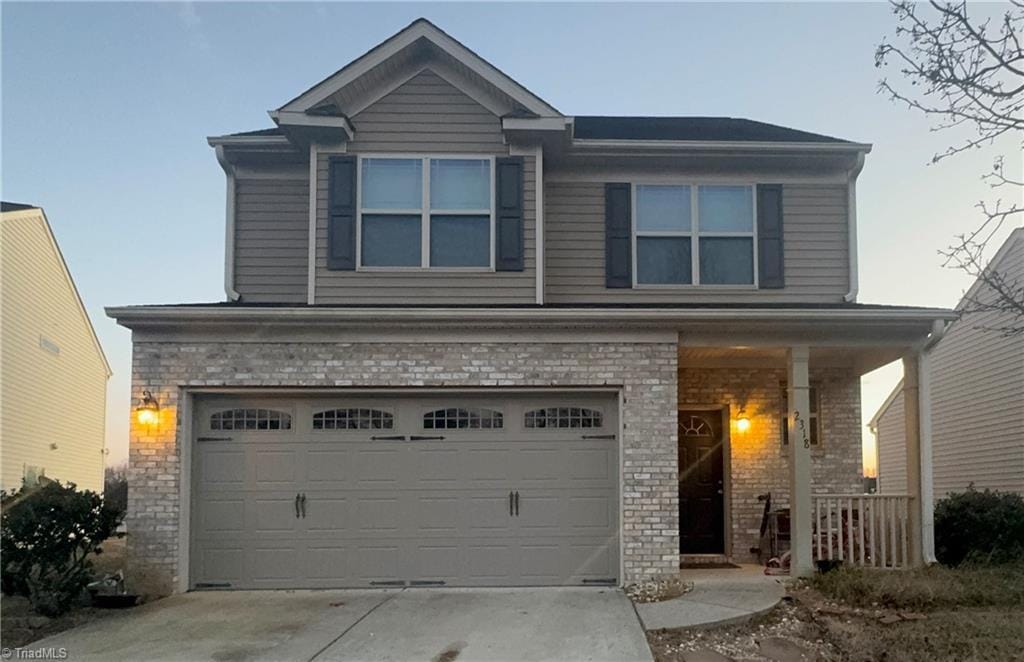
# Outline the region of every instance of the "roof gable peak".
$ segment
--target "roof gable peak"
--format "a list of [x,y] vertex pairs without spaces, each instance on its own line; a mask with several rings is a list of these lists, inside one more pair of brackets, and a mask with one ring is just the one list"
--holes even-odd
[[423,51],[414,51],[427,45],[450,58],[470,76],[476,77],[497,89],[525,110],[543,117],[562,117],[559,111],[425,18],[420,17],[405,28],[374,47],[333,74],[279,108],[278,112],[293,112],[306,113],[319,106],[350,84],[392,60],[400,60],[400,54],[416,56]]

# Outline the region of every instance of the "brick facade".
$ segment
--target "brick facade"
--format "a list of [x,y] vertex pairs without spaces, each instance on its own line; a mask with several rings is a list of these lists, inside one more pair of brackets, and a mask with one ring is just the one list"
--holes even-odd
[[[788,449],[782,445],[780,420],[783,406],[782,385],[786,380],[786,370],[767,368],[685,368],[680,369],[678,391],[680,409],[697,405],[724,405],[729,407],[733,418],[742,407],[751,421],[750,429],[742,433],[731,425],[729,451],[731,492],[730,511],[731,556],[737,562],[751,562],[757,559],[749,550],[760,545],[759,536],[764,503],[757,500],[758,495],[771,491],[774,506],[787,506],[789,496]],[[837,368],[811,369],[811,384],[817,386],[821,403],[821,436],[819,445],[812,448],[812,493],[860,493],[862,489],[862,470],[859,377],[849,370]]]
[[[188,388],[225,387],[483,387],[555,387],[614,386],[623,389],[622,512],[623,562],[626,582],[674,571],[678,560],[677,405],[729,405],[734,416],[743,404],[753,424],[746,433],[731,432],[731,552],[736,561],[750,561],[749,548],[757,546],[762,507],[756,496],[769,490],[779,505],[788,499],[787,455],[780,441],[781,382],[786,379],[783,369],[678,368],[677,344],[662,342],[321,343],[155,342],[135,342],[133,362],[133,397],[138,399],[144,389],[152,392],[161,404],[161,424],[147,429],[133,424],[130,447],[129,546],[134,568],[154,578],[165,592],[178,586],[180,503],[180,448],[182,418],[179,407]],[[860,492],[861,461],[859,381],[854,373],[840,369],[812,370],[812,380],[821,389],[822,444],[813,450],[813,489],[817,492]]]
[[149,389],[161,404],[161,424],[150,429],[133,425],[130,443],[129,550],[135,571],[152,576],[158,591],[172,591],[178,582],[179,538],[181,403],[187,387],[253,387],[516,386],[573,387],[614,385],[623,391],[622,541],[626,582],[674,571],[678,560],[678,500],[676,470],[676,400],[677,348],[675,342],[513,343],[298,343],[135,342],[133,360],[133,399]]

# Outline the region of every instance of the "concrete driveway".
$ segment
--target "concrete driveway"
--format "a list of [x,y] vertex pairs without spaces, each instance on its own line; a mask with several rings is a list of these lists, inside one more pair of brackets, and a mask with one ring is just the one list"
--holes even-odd
[[631,604],[621,591],[609,589],[417,589],[395,590],[199,592],[171,597],[31,644],[28,648],[65,647],[70,662],[122,660],[244,662],[302,661],[333,662],[357,660],[457,662],[476,660],[652,660],[644,633]]

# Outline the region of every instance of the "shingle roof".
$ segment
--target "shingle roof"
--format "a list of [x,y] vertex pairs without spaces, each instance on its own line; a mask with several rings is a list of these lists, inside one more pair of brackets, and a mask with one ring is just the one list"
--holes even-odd
[[38,208],[36,205],[3,201],[4,202],[0,202],[0,212],[10,212],[19,211]]
[[[782,142],[853,144],[849,141],[828,136],[741,118],[713,117],[649,117],[627,116],[575,116],[573,137],[580,139],[695,141]],[[265,137],[286,135],[280,127],[263,129],[229,134],[225,137]]]
[[633,140],[714,141],[789,142],[816,142],[847,143],[851,141],[741,118],[717,117],[646,117],[624,116],[575,116],[574,121],[574,137],[580,139]]
[[278,127],[273,127],[271,128],[249,131],[227,134],[228,137],[239,137],[262,136],[282,136],[286,134]]

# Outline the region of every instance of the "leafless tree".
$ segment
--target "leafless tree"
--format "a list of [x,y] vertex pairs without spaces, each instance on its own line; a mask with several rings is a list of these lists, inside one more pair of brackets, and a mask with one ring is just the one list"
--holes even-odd
[[[883,41],[875,53],[876,68],[897,67],[901,79],[896,84],[885,78],[880,81],[880,91],[895,101],[934,119],[933,131],[969,128],[968,135],[932,158],[933,164],[966,151],[991,145],[1004,136],[1011,136],[1016,150],[1024,149],[1024,0],[1010,0],[998,22],[990,18],[976,21],[969,14],[967,2],[945,3],[932,0],[928,4],[897,0],[890,2],[897,22],[894,39]],[[994,190],[995,202],[980,201],[976,206],[982,218],[974,230],[956,236],[953,242],[940,253],[946,267],[961,270],[984,284],[965,298],[960,313],[1001,313],[992,330],[1008,335],[1024,333],[1024,284],[993,268],[986,251],[992,238],[1005,226],[1019,224],[1024,214],[1024,176],[1006,173],[1004,156],[997,156],[990,172],[981,177]]]

